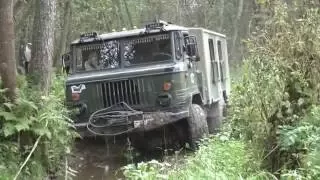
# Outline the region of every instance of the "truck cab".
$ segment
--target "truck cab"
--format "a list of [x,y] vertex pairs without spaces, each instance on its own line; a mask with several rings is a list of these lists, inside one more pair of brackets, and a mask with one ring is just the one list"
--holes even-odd
[[230,90],[228,59],[226,37],[221,34],[201,28],[187,28],[162,21],[148,24],[143,28],[103,34],[91,33],[82,34],[79,38],[71,43],[70,52],[63,59],[63,63],[68,75],[66,83],[66,101],[70,109],[74,112],[72,118],[76,128],[87,136],[115,136],[127,133],[146,132],[182,121],[188,125],[184,127],[188,135],[188,140],[192,145],[204,135],[218,129],[222,118],[222,110],[227,101]]

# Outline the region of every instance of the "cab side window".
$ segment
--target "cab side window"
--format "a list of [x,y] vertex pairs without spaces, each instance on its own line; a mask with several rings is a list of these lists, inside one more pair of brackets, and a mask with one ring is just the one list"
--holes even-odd
[[175,47],[175,51],[176,59],[179,60],[181,59],[182,55],[182,46],[181,39],[182,39],[180,34],[179,32],[175,32],[174,35]]
[[211,67],[212,73],[212,77],[213,83],[216,83],[218,79],[218,65],[216,60],[215,57],[214,43],[213,39],[208,39],[209,48],[210,54]]
[[225,65],[223,53],[222,41],[218,40],[217,43],[218,52],[220,69],[220,77],[221,81],[224,81],[224,75],[225,71],[224,73],[225,68],[224,67]]

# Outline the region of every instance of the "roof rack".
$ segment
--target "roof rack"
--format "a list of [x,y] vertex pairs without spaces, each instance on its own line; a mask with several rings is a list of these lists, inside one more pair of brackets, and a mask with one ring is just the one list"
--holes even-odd
[[98,33],[96,32],[86,32],[88,33],[84,33],[80,35],[80,41],[84,41],[85,39],[96,38],[98,37]]
[[156,20],[155,22],[151,23],[145,25],[146,30],[148,31],[152,30],[157,29],[163,30],[164,26],[166,26],[170,24],[172,24],[162,20]]

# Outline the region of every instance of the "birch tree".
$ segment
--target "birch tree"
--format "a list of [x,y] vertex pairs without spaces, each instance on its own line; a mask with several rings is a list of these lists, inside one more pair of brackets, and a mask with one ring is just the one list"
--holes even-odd
[[235,55],[236,51],[236,44],[238,37],[239,26],[238,26],[242,15],[243,9],[243,0],[239,0],[238,9],[238,10],[235,22],[234,23],[233,37],[232,42],[232,54]]

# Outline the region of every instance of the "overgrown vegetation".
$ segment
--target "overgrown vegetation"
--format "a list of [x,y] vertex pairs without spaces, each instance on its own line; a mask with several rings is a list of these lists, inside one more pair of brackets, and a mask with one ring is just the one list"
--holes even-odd
[[[211,179],[215,177],[226,177],[227,174],[234,176],[240,175],[246,167],[245,165],[247,162],[247,158],[243,144],[239,142],[231,143],[233,142],[225,142],[217,140],[211,139],[203,143],[203,144],[194,156],[190,156],[186,161],[181,161],[177,160],[172,162],[166,162],[162,163],[155,160],[148,162],[142,162],[137,164],[137,166],[131,164],[123,168],[125,176],[130,179],[198,179]],[[227,147],[234,151],[225,151]],[[183,163],[184,165],[179,165],[179,163]],[[224,166],[230,163],[230,166]],[[220,161],[224,159],[227,161]],[[217,171],[212,171],[214,169]]]
[[[3,88],[0,92],[0,167],[0,179],[12,179],[17,173],[25,160],[26,160],[26,165],[23,169],[18,179],[42,179],[49,174],[57,175],[63,167],[64,170],[65,156],[68,152],[71,145],[76,134],[71,130],[69,124],[68,113],[64,105],[64,98],[63,77],[55,77],[54,83],[48,96],[40,96],[41,93],[30,88],[23,77],[20,77],[19,82],[18,98],[14,104],[9,101],[4,95],[5,91]],[[27,158],[34,146],[35,150],[30,157],[30,159]]]
[[127,179],[140,180],[171,179],[173,180],[178,179],[184,180],[185,179],[259,179],[276,179],[271,173],[261,171],[259,167],[259,161],[256,160],[254,156],[254,152],[250,145],[242,141],[231,139],[228,134],[221,134],[214,137],[204,139],[201,144],[198,151],[193,155],[187,156],[186,160],[178,160],[178,158],[174,161],[170,161],[160,162],[155,160],[148,162],[141,162],[136,165],[132,164],[128,165],[123,168],[123,173]]
[[[118,3],[114,1],[96,1],[90,2],[77,0],[71,3],[66,8],[66,17],[71,17],[71,4],[74,5],[75,12],[83,12],[73,20],[73,29],[79,30],[87,30],[93,27],[100,31],[110,31],[114,28],[120,29],[126,24],[143,24],[144,18],[139,14],[151,16],[155,10],[157,15],[165,14],[174,20],[183,24],[198,25],[215,28],[221,32],[233,35],[231,49],[233,53],[231,59],[235,57],[235,51],[237,36],[246,37],[247,32],[258,27],[257,31],[252,33],[252,37],[246,42],[247,48],[243,52],[246,56],[232,93],[228,127],[222,134],[204,141],[195,155],[191,156],[181,165],[173,163],[152,161],[124,167],[124,175],[129,179],[315,179],[320,179],[320,107],[319,103],[320,87],[319,81],[320,77],[320,15],[318,6],[312,6],[313,1],[299,1],[299,7],[290,1],[290,6],[274,1],[263,0],[242,2],[234,0],[227,3],[220,1],[217,9],[212,11],[210,2],[189,5],[177,2],[161,1],[145,1],[138,3],[134,1],[125,1]],[[20,77],[16,102],[12,103],[5,95],[6,89],[0,89],[0,179],[13,179],[17,177],[21,179],[42,179],[49,174],[58,174],[64,165],[64,158],[70,147],[76,134],[69,130],[68,113],[63,104],[64,94],[63,77],[56,78],[48,96],[42,96],[40,92],[32,88],[24,79]],[[20,30],[23,35],[20,41],[24,43],[31,39],[28,35],[32,30],[30,21],[33,21],[33,8],[31,4],[24,14],[28,15],[27,27]],[[252,18],[247,24],[239,19],[250,15],[241,16],[245,4],[246,12],[254,11],[255,15],[265,15],[267,19]],[[238,9],[238,14],[233,11],[224,12],[225,9]],[[241,25],[246,26],[239,34],[237,28]],[[72,24],[66,18],[64,24]],[[68,34],[72,34],[72,28],[68,28]],[[21,23],[25,16],[20,14],[20,18]],[[95,14],[88,16],[91,9]],[[126,14],[128,18],[124,19],[121,14]],[[127,7],[125,13],[121,6]],[[139,13],[130,14],[131,10]],[[213,22],[212,19],[221,19]],[[262,7],[259,3],[267,5]]]
[[144,163],[137,167],[132,165],[125,167],[125,175],[131,179],[157,179],[159,175],[166,179],[274,179],[320,179],[319,141],[320,137],[320,108],[319,104],[320,86],[319,80],[320,76],[320,17],[319,8],[314,6],[298,6],[293,5],[289,7],[285,4],[276,1],[268,6],[272,15],[266,22],[263,28],[259,30],[246,42],[248,52],[242,67],[242,73],[233,87],[231,102],[231,111],[228,118],[231,129],[225,131],[231,133],[231,140],[224,142],[215,138],[201,145],[199,152],[193,157],[189,158],[185,166],[169,170],[162,165],[156,168],[152,164]]
[[[235,136],[242,137],[248,141],[252,141],[255,146],[263,152],[264,157],[262,166],[278,176],[287,170],[295,170],[304,167],[303,162],[304,156],[313,151],[311,144],[306,141],[308,138],[320,136],[317,131],[311,130],[317,126],[306,122],[308,116],[318,108],[313,106],[318,104],[319,98],[320,55],[319,22],[318,20],[320,16],[318,9],[306,8],[300,9],[292,7],[289,13],[287,6],[279,3],[274,6],[274,15],[267,23],[264,29],[260,32],[248,42],[249,55],[244,64],[244,69],[242,78],[233,91],[233,116],[232,120]],[[311,140],[313,143],[316,139]]]

